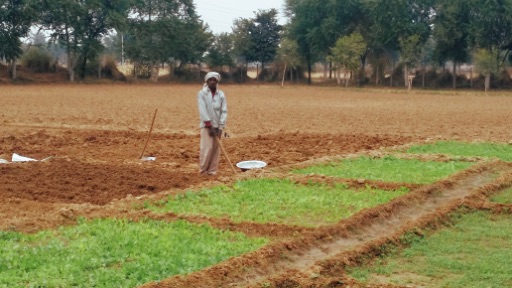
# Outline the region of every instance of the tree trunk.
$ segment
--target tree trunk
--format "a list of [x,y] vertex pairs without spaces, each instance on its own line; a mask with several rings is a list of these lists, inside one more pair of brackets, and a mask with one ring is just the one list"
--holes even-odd
[[75,78],[74,63],[75,62],[73,58],[74,58],[73,56],[68,54],[68,58],[67,69],[69,77],[70,82],[74,82]]
[[16,67],[17,60],[18,59],[14,58],[11,63],[12,63],[11,66],[11,78],[12,80],[16,80],[17,78],[17,65]]
[[485,92],[487,92],[490,88],[490,82],[491,74],[489,73],[488,72],[485,76]]
[[230,65],[229,67],[228,65],[228,71],[229,79],[233,79],[234,81],[234,77],[233,76],[235,72],[233,70],[234,67]]
[[422,68],[422,87],[425,88],[426,78],[426,70],[424,65]]
[[282,87],[284,86],[285,74],[286,76],[287,63],[285,63],[285,66],[283,72],[282,81],[281,85]]
[[256,79],[258,84],[259,82],[259,65],[257,62],[257,67],[256,67],[257,69],[256,74]]
[[408,81],[409,75],[409,71],[408,66],[406,63],[404,66],[404,79],[405,87],[409,87],[409,79]]
[[101,68],[102,64],[101,61],[99,61],[98,66],[98,79],[101,79]]
[[74,69],[70,68],[68,68],[68,70],[69,78],[70,82],[74,82],[75,78],[75,74]]
[[453,79],[452,88],[455,89],[456,89],[456,75],[457,77],[456,68],[456,63],[457,62],[453,61]]
[[470,88],[473,88],[473,77],[472,68],[470,68]]
[[87,61],[88,47],[89,49],[88,45],[85,45],[84,50],[82,56],[83,54],[83,60],[81,64],[80,70],[81,78],[83,79],[85,78],[86,68]]
[[75,68],[77,60],[76,61],[76,56],[70,52],[68,52],[67,59],[67,69],[69,77],[70,82],[74,82],[75,78]]
[[[169,80],[175,79],[174,78],[174,68],[175,70],[174,64],[175,63],[172,62],[168,63],[169,75]],[[200,76],[199,79],[201,78]],[[200,71],[199,72],[200,74]]]
[[247,80],[248,64],[247,60],[245,63],[245,72],[243,74],[243,82],[246,82]]
[[151,82],[156,83],[158,82],[158,78],[159,74],[160,66],[158,63],[156,63],[152,65],[150,74],[150,78]]
[[69,32],[68,27],[65,28],[65,33],[67,60],[67,69],[69,77],[70,82],[74,82],[75,76],[75,74],[74,69],[77,61],[75,56],[71,51],[71,44]]
[[393,85],[393,76],[395,68],[395,62],[393,59],[392,73],[391,71],[390,80],[390,87],[394,86]]
[[308,83],[310,86],[312,82],[311,80],[311,76],[312,66],[310,57],[309,56],[307,60],[308,70]]
[[379,74],[379,68],[377,65],[375,76],[375,86],[379,85],[378,84]]

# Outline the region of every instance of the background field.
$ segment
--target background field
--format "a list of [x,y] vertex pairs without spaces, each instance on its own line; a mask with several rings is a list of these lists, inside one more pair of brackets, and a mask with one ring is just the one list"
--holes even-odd
[[[196,98],[200,85],[40,85],[22,86],[8,85],[0,87],[0,158],[10,161],[13,153],[37,159],[53,156],[49,161],[14,164],[0,164],[0,195],[4,204],[0,206],[0,230],[32,233],[65,225],[75,225],[77,217],[123,218],[136,219],[148,216],[141,209],[146,201],[183,193],[184,190],[231,183],[240,179],[278,175],[283,178],[316,179],[316,175],[292,176],[286,174],[290,169],[304,167],[309,164],[356,154],[382,155],[390,149],[439,140],[482,141],[506,144],[512,142],[512,93],[505,92],[423,91],[345,89],[337,87],[277,86],[221,86],[228,98],[229,119],[226,131],[230,137],[221,140],[232,163],[254,159],[268,162],[264,170],[233,174],[226,157],[222,156],[220,174],[214,178],[200,177],[198,173],[199,125]],[[279,242],[273,246],[204,271],[196,277],[173,280],[182,285],[194,283],[194,287],[205,286],[220,277],[219,283],[258,283],[268,270],[307,269],[322,252],[310,252],[308,260],[289,261],[286,269],[270,268],[269,251],[294,251],[298,256],[302,249],[320,246],[328,235],[339,235],[344,228],[317,231],[274,224],[265,225],[246,222],[236,224],[220,220],[192,217],[186,220],[260,236],[279,238],[305,233],[303,244]],[[446,189],[467,191],[481,185],[492,177],[477,169],[478,179],[455,184],[434,184]],[[156,157],[156,161],[141,161],[139,157],[144,146],[155,108],[159,110],[145,155]],[[252,272],[243,276],[218,276],[218,271],[232,271],[244,266],[257,266],[260,272]],[[348,221],[357,227],[365,220],[361,217]],[[352,185],[368,185],[364,178]],[[160,216],[169,221],[177,215]],[[277,279],[289,279],[278,273]]]

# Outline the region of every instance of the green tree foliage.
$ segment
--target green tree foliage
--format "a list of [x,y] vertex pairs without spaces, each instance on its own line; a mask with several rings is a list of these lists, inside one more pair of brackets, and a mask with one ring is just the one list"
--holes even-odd
[[232,30],[232,35],[234,43],[234,52],[240,62],[246,63],[249,52],[250,44],[251,38],[250,40],[249,28],[251,24],[251,19],[240,18],[235,20],[234,19]]
[[[363,0],[362,3],[367,28],[363,29],[365,38],[368,44],[368,51],[372,53],[375,57],[387,57],[393,64],[394,71],[394,64],[397,59],[396,55],[399,50],[402,54],[400,43],[400,39],[407,39],[413,35],[418,35],[419,39],[418,45],[422,45],[427,41],[431,34],[432,14],[435,0],[389,0],[385,1]],[[404,75],[404,78],[408,75]]]
[[399,50],[399,39],[408,37],[412,35],[419,35],[420,43],[424,43],[429,38],[431,27],[431,16],[434,0],[392,0],[382,1],[366,0],[364,3],[365,14],[369,15],[368,19],[370,27],[371,35],[369,35],[373,45],[379,45],[388,49]]
[[280,32],[282,28],[277,22],[277,9],[270,9],[268,10],[259,10],[251,21],[247,31],[250,35],[249,40],[249,44],[247,56],[247,60],[251,62],[260,62],[263,69],[265,64],[273,60],[276,55],[280,40]]
[[12,79],[16,79],[16,61],[23,54],[21,37],[25,37],[28,35],[31,26],[37,15],[36,11],[35,2],[28,0],[0,0],[0,58],[4,58],[11,63],[11,75]]
[[52,31],[51,38],[66,47],[67,53],[67,66],[70,80],[74,82],[75,76],[75,68],[79,71],[81,78],[85,77],[88,61],[96,60],[98,56],[103,50],[103,46],[100,40],[112,29],[121,26],[126,18],[128,5],[128,0],[113,0],[109,1],[97,0],[42,0],[42,12],[40,20],[41,24],[47,29]]
[[[367,53],[362,58],[364,66],[366,55],[373,56],[372,67],[379,69],[383,62],[387,65],[394,64],[399,51],[406,63],[405,67],[412,65],[407,55],[423,55],[422,60],[423,67],[430,63],[424,63],[429,59],[435,59],[441,64],[452,60],[455,74],[457,64],[467,62],[471,49],[486,48],[489,54],[497,55],[503,63],[509,58],[512,47],[512,0],[452,0],[388,0],[384,1],[368,0],[353,1],[331,0],[325,1],[303,0],[286,0],[286,14],[290,20],[288,27],[290,38],[298,43],[300,53],[309,65],[317,61],[322,61],[326,55],[326,47],[332,47],[332,39],[357,31],[362,35],[368,46]],[[434,58],[428,48],[422,51],[413,48],[424,47],[428,40],[436,44]],[[384,72],[375,72],[377,84],[378,78]],[[455,78],[452,86],[456,87]],[[378,59],[388,58],[382,61]]]
[[237,80],[240,82],[244,82],[246,79],[246,75],[245,71],[247,70],[247,60],[249,52],[250,44],[250,36],[248,30],[251,23],[251,19],[240,18],[233,21],[232,32],[231,36],[232,36],[234,45],[233,52],[235,56],[235,61],[238,69],[239,80],[237,76]]
[[485,91],[488,91],[490,87],[490,79],[492,74],[497,73],[501,70],[501,63],[499,58],[500,54],[498,49],[487,49],[481,48],[476,50],[473,54],[473,61],[479,72],[485,76],[485,84],[484,82]]
[[[127,55],[134,63],[136,76],[148,76],[156,83],[160,64],[168,63],[170,68],[178,65],[179,71],[186,63],[199,62],[203,54],[207,49],[212,35],[207,32],[207,28],[196,14],[192,0],[136,0],[130,11],[130,15],[125,46]],[[171,70],[171,75],[175,73]]]
[[[335,46],[331,48],[331,54],[328,58],[328,60],[333,62],[335,67],[337,70],[337,75],[338,85],[340,82],[340,75],[341,69],[351,72],[358,70],[361,65],[361,57],[364,53],[367,47],[361,34],[357,33],[353,33],[348,36],[344,36],[338,39]],[[345,74],[345,85],[348,86],[349,77]]]
[[469,5],[471,5],[470,16],[471,21],[470,26],[471,43],[475,46],[482,48],[490,49],[493,48],[502,50],[505,49],[509,50],[512,43],[512,0],[469,0]]
[[290,22],[288,26],[288,34],[290,38],[297,42],[300,55],[304,58],[308,68],[308,83],[311,84],[311,77],[312,65],[317,61],[321,60],[327,53],[328,46],[322,45],[324,43],[321,23],[329,14],[329,8],[324,1],[308,0],[286,0],[285,6],[287,16],[290,18]]
[[491,74],[499,72],[503,67],[512,47],[512,0],[470,0],[471,9],[470,10],[470,31],[469,36],[470,40],[470,44],[474,51],[475,63],[482,70],[480,71],[485,77],[485,89],[490,89],[490,80]]
[[[280,47],[278,49],[278,59],[285,64],[285,68],[283,72],[283,80],[285,77],[286,67],[290,67],[290,80],[293,81],[293,70],[297,69],[301,62],[301,58],[298,51],[298,47],[297,43],[292,40],[288,38],[282,39]],[[298,79],[298,75],[296,78]]]
[[31,70],[36,73],[49,72],[51,68],[53,60],[49,52],[43,47],[31,46],[23,55],[20,59],[23,65]]
[[111,57],[113,57],[118,61],[122,61],[123,52],[124,44],[122,41],[121,37],[123,37],[123,34],[121,33],[116,32],[116,33],[109,34],[105,36],[102,40],[102,42],[104,46],[104,50],[103,52]]
[[180,31],[176,39],[167,38],[166,45],[167,49],[171,52],[167,56],[169,60],[173,58],[179,61],[178,70],[182,70],[185,64],[190,63],[198,63],[203,60],[203,56],[212,42],[213,34],[207,30],[208,28],[195,14],[194,17],[189,18],[180,23],[183,24],[173,28]]
[[[255,13],[255,17],[250,19],[242,18],[236,19],[233,24],[232,31],[232,35],[234,43],[234,47],[233,51],[237,60],[240,70],[244,70],[240,67],[249,62],[259,62],[263,65],[275,59],[280,42],[282,26],[277,23],[277,9],[270,9],[268,10],[260,10]],[[243,81],[246,79],[240,79]]]
[[[362,2],[361,0],[347,0],[343,1],[335,0],[331,0],[326,3],[328,4],[327,11],[327,17],[321,21],[321,29],[323,36],[324,45],[328,49],[323,51],[323,55],[329,55],[331,47],[335,46],[338,39],[343,36],[347,36],[353,33],[357,33],[363,36],[365,42],[369,41],[365,35],[368,35],[368,21],[367,16],[364,12]],[[359,74],[363,75],[364,66],[363,66],[366,60],[366,55],[368,51],[366,50],[361,56],[362,66],[361,64]]]
[[422,87],[426,87],[426,68],[428,65],[435,64],[434,58],[435,40],[431,36],[421,48],[421,52],[418,61],[421,67],[422,73]]
[[285,5],[286,15],[291,19],[288,28],[289,38],[297,42],[300,54],[307,64],[308,68],[308,83],[311,83],[311,70],[313,63],[323,60],[330,52],[330,47],[334,46],[338,38],[351,33],[364,27],[364,23],[361,21],[364,17],[360,0],[347,0],[343,1],[339,0],[318,1],[312,0],[286,0]]
[[[409,68],[421,54],[422,68],[451,61],[454,66],[454,74],[458,64],[466,63],[474,50],[485,49],[488,55],[495,55],[498,69],[505,69],[506,59],[512,59],[512,0],[324,0],[285,0],[285,14],[289,20],[284,29],[278,23],[276,9],[256,11],[254,17],[249,19],[240,18],[234,21],[231,34],[219,35],[214,38],[212,34],[196,13],[193,0],[0,0],[0,56],[11,64],[16,62],[22,52],[21,39],[26,37],[33,23],[52,35],[48,44],[58,48],[65,46],[70,80],[74,80],[76,74],[83,78],[99,66],[98,58],[106,53],[120,55],[120,40],[124,39],[124,56],[135,64],[136,75],[157,79],[159,69],[166,64],[171,68],[171,75],[184,73],[185,65],[190,63],[199,64],[206,54],[208,65],[220,67],[239,65],[240,70],[236,72],[237,80],[244,81],[248,62],[269,63],[279,54],[279,61],[293,67],[307,65],[309,84],[313,64],[332,59],[331,49],[340,38],[357,33],[362,37],[367,47],[361,56],[361,74],[368,58],[375,76],[375,86],[385,81],[384,75],[395,69],[395,62],[401,57]],[[289,56],[293,42],[293,61]],[[11,65],[14,78],[16,65]],[[284,34],[287,40],[281,41]],[[432,42],[435,48],[432,54]],[[393,85],[392,77],[389,82]]]
[[401,54],[401,59],[404,65],[404,69],[405,83],[410,83],[407,78],[409,77],[409,69],[415,66],[421,55],[421,50],[419,35],[413,35],[403,38],[399,38],[399,43]]
[[213,44],[209,48],[207,52],[206,60],[207,64],[211,67],[218,67],[221,71],[223,66],[227,66],[230,68],[234,66],[234,44],[233,35],[226,33],[221,33],[221,34],[214,36]]
[[456,64],[463,63],[469,59],[469,48],[468,44],[470,17],[469,9],[471,9],[467,0],[437,0],[433,34],[436,40],[436,44],[434,52],[437,61],[441,64],[449,60],[453,62],[453,88],[456,88]]

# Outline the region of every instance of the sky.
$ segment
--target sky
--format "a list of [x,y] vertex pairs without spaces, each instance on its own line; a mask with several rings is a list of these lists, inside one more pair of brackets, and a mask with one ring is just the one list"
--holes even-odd
[[194,0],[196,7],[196,11],[203,21],[209,25],[211,31],[215,34],[226,32],[231,33],[232,29],[233,20],[240,18],[252,18],[255,16],[254,12],[260,9],[265,10],[273,8],[278,9],[279,24],[285,24],[283,10],[284,0],[258,0],[254,1],[250,0],[219,0],[215,1],[209,0]]

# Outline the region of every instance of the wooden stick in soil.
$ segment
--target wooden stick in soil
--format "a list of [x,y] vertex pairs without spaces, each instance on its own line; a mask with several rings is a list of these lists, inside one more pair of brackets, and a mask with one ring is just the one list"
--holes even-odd
[[216,140],[228,162],[229,163],[232,170],[234,174],[237,174],[237,172],[230,160],[222,144],[221,143],[220,139],[216,136],[213,137],[216,139]]
[[152,131],[156,116],[157,112],[158,109],[155,109],[154,116],[153,116],[149,132],[148,133],[145,145],[139,158],[140,159],[142,159],[143,156],[148,144],[150,137],[150,135]]

